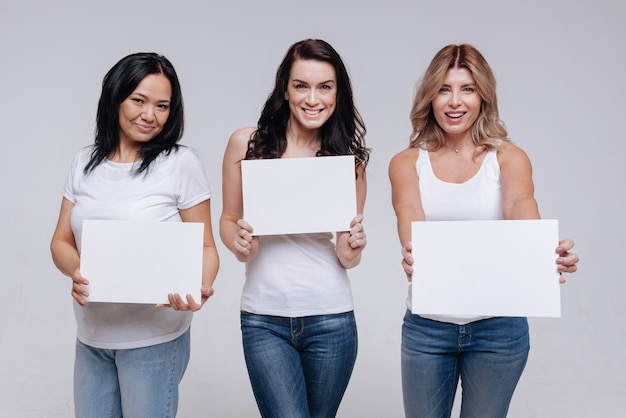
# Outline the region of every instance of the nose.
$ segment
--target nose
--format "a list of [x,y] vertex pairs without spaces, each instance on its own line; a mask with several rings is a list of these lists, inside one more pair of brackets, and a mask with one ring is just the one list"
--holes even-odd
[[459,106],[461,103],[461,99],[459,94],[454,92],[450,95],[449,104],[450,106],[455,107]]
[[155,111],[153,107],[151,106],[145,106],[141,114],[142,119],[146,120],[147,121],[151,121],[153,120],[155,115]]
[[313,88],[312,87],[307,95],[306,100],[307,104],[313,104],[317,103],[318,99],[318,97],[315,89]]

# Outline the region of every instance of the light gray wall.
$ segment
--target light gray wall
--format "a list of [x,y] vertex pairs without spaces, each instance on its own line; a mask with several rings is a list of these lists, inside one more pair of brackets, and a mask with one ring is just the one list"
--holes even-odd
[[[0,372],[0,414],[9,417],[72,417],[72,375],[75,328],[69,293],[71,284],[52,265],[48,245],[57,217],[65,175],[75,150],[92,142],[96,104],[103,75],[119,58],[136,51],[157,51],[171,58],[181,78],[187,113],[187,128],[183,143],[198,149],[213,187],[214,230],[221,210],[221,159],[228,136],[236,128],[255,124],[266,96],[272,88],[274,72],[289,45],[306,37],[322,38],[332,43],[344,58],[353,78],[356,101],[368,127],[368,143],[373,149],[365,214],[369,243],[362,264],[351,272],[360,337],[360,353],[339,417],[402,417],[399,369],[400,327],[406,292],[386,169],[391,156],[405,147],[410,129],[407,117],[415,83],[436,51],[448,43],[470,42],[479,48],[493,67],[499,82],[500,111],[513,139],[528,152],[533,162],[537,197],[544,218],[559,218],[561,236],[575,238],[581,269],[562,288],[562,319],[531,319],[532,354],[511,406],[510,417],[616,417],[626,404],[624,301],[626,286],[622,271],[626,207],[624,196],[626,143],[624,134],[626,9],[622,0],[587,2],[536,0],[509,2],[494,0],[406,1],[210,1],[110,0],[105,2],[4,0],[0,6],[0,138],[4,151],[0,169],[2,231],[0,237]],[[180,417],[257,417],[242,355],[238,322],[238,305],[244,269],[220,243],[222,262],[213,299],[195,316],[192,334],[192,360],[182,384]]]

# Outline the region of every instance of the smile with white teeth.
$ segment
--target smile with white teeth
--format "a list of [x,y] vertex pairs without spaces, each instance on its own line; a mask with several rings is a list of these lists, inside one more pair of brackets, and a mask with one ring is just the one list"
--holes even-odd
[[458,113],[446,113],[446,117],[447,116],[450,118],[459,118],[463,116],[464,114],[464,112],[460,112]]
[[321,113],[322,109],[313,110],[303,109],[306,114],[313,115],[317,115],[317,114]]

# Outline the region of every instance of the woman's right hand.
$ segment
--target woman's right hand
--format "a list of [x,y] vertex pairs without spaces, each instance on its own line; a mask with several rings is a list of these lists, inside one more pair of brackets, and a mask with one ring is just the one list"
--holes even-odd
[[250,261],[255,258],[258,252],[258,236],[252,236],[253,229],[244,219],[240,219],[236,222],[239,227],[233,241],[233,247],[236,256],[239,261],[246,262]]
[[89,281],[82,276],[79,269],[77,269],[71,274],[72,284],[72,289],[71,294],[78,304],[84,307],[88,302],[84,299],[90,295],[85,287],[89,285]]
[[402,261],[401,263],[405,272],[407,276],[407,279],[410,283],[412,280],[412,275],[414,270],[413,265],[414,260],[412,254],[412,242],[408,242],[401,248],[402,257]]

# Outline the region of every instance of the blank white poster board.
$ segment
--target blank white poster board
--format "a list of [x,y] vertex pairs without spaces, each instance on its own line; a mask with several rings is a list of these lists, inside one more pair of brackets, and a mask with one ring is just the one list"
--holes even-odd
[[253,235],[269,235],[344,231],[349,230],[351,221],[357,213],[354,156],[333,156],[298,158],[286,158],[259,160],[245,160],[241,162],[244,219],[253,227]]
[[419,314],[513,316],[560,317],[560,289],[555,250],[558,244],[558,220],[532,220],[500,221],[462,221],[412,222],[412,238],[414,265],[412,284],[412,311]]
[[201,299],[203,244],[204,227],[202,223],[180,222],[153,222],[94,220],[83,220],[81,251],[81,274],[89,281],[87,302],[98,302],[168,304],[167,294],[178,293],[185,299],[187,294],[192,295],[195,302],[199,303]]

